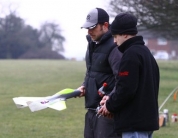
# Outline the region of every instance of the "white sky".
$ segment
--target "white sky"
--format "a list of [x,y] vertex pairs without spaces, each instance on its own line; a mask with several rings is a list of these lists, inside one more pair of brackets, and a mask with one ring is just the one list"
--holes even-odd
[[86,29],[82,29],[80,28],[81,26],[84,22],[89,11],[94,8],[97,7],[103,8],[107,10],[106,6],[108,2],[107,1],[109,0],[0,0],[0,8],[6,4],[12,3],[12,5],[15,5],[17,13],[21,18],[25,20],[26,24],[28,24],[34,27],[35,28],[39,28],[41,24],[45,22],[46,21],[53,21],[58,24],[59,24],[62,30],[63,30],[62,35],[66,38],[66,42],[64,44],[65,51],[64,55],[69,58],[75,57],[79,59],[84,58],[85,52],[87,47],[87,43],[86,38],[87,30]]

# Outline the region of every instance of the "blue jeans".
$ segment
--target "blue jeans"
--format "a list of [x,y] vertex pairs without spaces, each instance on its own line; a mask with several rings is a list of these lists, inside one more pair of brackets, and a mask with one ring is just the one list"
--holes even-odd
[[123,132],[122,134],[122,138],[152,138],[152,136],[153,132],[151,131],[147,131],[143,132],[145,131],[141,132],[143,131],[139,132],[135,131],[137,132]]

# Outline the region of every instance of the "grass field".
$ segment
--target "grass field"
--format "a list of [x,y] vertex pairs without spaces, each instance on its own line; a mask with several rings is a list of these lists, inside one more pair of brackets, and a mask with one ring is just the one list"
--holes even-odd
[[[67,100],[66,104],[68,108],[60,112],[55,110],[50,109],[46,109],[41,111],[32,113],[28,108],[22,109],[17,109],[12,100],[13,97],[24,96],[47,96],[52,95],[61,90],[67,88],[77,88],[82,83],[85,72],[85,63],[82,61],[78,62],[72,61],[48,60],[0,60],[0,118],[0,138],[83,138],[84,115],[86,111],[84,108],[84,98],[75,98]],[[174,88],[178,87],[178,61],[158,61],[160,69],[161,79],[160,85],[159,104],[163,104],[162,103]],[[154,133],[154,138],[174,138],[178,137],[178,122],[174,123],[170,122],[169,124]],[[178,101],[173,101],[173,96],[171,96],[167,103],[163,106],[162,110],[166,108],[169,112],[170,118],[172,113],[178,113]]]

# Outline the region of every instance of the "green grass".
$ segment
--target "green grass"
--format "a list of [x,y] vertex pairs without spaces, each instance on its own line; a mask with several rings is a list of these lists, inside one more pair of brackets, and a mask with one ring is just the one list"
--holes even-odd
[[22,109],[17,109],[12,100],[13,97],[24,96],[45,96],[52,95],[61,90],[67,88],[76,88],[81,85],[85,73],[85,69],[84,62],[58,61],[60,60],[0,60],[0,93],[1,97],[0,106],[0,138],[83,138],[84,115],[86,111],[84,108],[84,98],[75,98],[67,100],[67,110],[59,111],[48,109],[37,112],[31,113],[28,108]]
[[[171,92],[176,88],[178,88],[178,61],[158,61],[158,62],[160,69],[160,82],[159,99],[159,105],[161,105]],[[176,123],[172,123],[171,120],[171,115],[174,113],[178,113],[178,101],[174,101],[173,99],[173,95],[172,95],[162,108],[161,111],[165,110],[163,109],[168,109],[169,111],[169,119],[170,121],[165,127],[161,127],[160,130],[156,131],[154,134],[154,138],[176,138],[178,135],[178,122]]]
[[[76,88],[81,85],[84,77],[85,71],[85,63],[82,61],[78,62],[74,61],[48,60],[0,60],[0,101],[0,138],[83,138],[84,116],[86,111],[84,108],[84,98],[75,98],[67,100],[67,109],[60,112],[55,110],[50,109],[46,109],[41,111],[32,113],[28,108],[21,109],[17,109],[15,105],[12,100],[13,97],[24,96],[47,96],[52,95],[61,90],[67,88]],[[160,69],[161,78],[160,87],[159,100],[159,104],[162,104],[165,99],[170,93],[172,90],[178,86],[178,61],[158,61]],[[161,129],[154,133],[154,138],[174,138],[178,136],[178,122],[174,123],[170,122],[170,124],[160,128]],[[161,110],[168,109],[170,117],[174,112],[178,113],[178,101],[173,101],[172,95],[171,97]]]

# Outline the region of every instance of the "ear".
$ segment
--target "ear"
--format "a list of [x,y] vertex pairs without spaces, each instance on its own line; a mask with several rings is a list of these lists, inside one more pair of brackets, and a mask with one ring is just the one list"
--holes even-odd
[[103,26],[105,30],[108,30],[109,28],[109,23],[108,22],[104,22]]
[[135,36],[133,35],[125,35],[124,39],[125,37],[125,39],[129,39]]
[[128,39],[129,37],[130,36],[125,34],[123,35],[125,39]]

